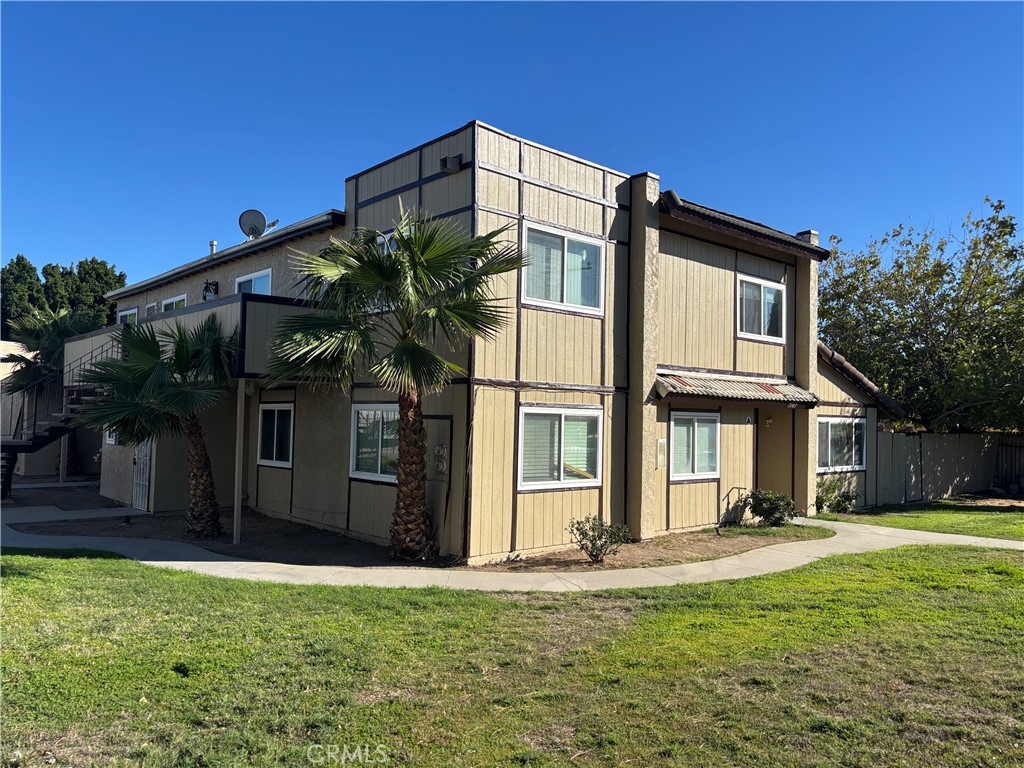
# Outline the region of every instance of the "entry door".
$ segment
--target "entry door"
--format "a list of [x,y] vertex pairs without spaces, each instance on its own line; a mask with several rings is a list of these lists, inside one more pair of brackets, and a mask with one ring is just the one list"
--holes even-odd
[[135,447],[133,461],[133,489],[132,506],[143,511],[149,511],[148,507],[150,476],[150,465],[151,441],[147,441]]

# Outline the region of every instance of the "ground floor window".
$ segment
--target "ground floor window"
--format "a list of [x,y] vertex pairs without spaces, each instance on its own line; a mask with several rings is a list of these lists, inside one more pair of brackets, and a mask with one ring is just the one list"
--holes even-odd
[[541,407],[525,407],[520,410],[520,437],[519,454],[520,474],[518,481],[520,489],[599,486],[602,449],[602,409],[565,409]]
[[819,472],[842,471],[858,471],[866,469],[865,450],[866,418],[818,417],[817,463]]
[[720,415],[716,413],[679,413],[671,414],[671,479],[675,480],[708,478],[713,479],[719,477],[720,438]]
[[361,478],[396,483],[398,458],[398,405],[382,404],[353,405],[352,417],[351,476]]
[[294,407],[292,403],[260,404],[259,448],[258,463],[267,466],[290,468],[292,464],[293,412]]

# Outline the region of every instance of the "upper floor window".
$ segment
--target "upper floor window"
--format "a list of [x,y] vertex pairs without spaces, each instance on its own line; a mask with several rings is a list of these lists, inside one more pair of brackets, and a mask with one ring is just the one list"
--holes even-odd
[[711,413],[673,413],[671,420],[671,479],[713,479],[719,477],[719,443],[720,415]]
[[741,277],[738,283],[738,333],[740,337],[784,343],[785,313],[785,284],[751,277]]
[[526,303],[572,307],[593,314],[600,314],[603,306],[603,242],[575,235],[564,235],[558,232],[528,226],[526,237],[526,250],[529,264],[524,269],[524,295]]
[[533,407],[521,409],[520,462],[519,488],[525,490],[540,488],[583,487],[600,485],[602,411],[598,409]]
[[352,452],[350,476],[395,483],[397,475],[398,453],[398,412],[397,405],[387,404],[355,404],[352,410]]
[[184,294],[173,298],[162,301],[162,312],[168,312],[186,307],[187,301],[187,296]]
[[277,467],[290,468],[292,464],[293,413],[295,408],[292,403],[260,404],[259,445],[258,464]]
[[150,317],[154,316],[158,314],[158,307],[157,303],[150,303],[146,305],[146,317]]
[[817,463],[819,472],[852,471],[866,470],[865,451],[866,418],[830,417],[818,417]]
[[265,270],[236,278],[235,283],[235,293],[249,293],[267,295],[271,295],[271,269]]
[[138,325],[138,313],[139,315],[138,307],[132,307],[134,308],[119,311],[117,317],[117,321],[119,325],[126,325],[124,324],[134,325]]

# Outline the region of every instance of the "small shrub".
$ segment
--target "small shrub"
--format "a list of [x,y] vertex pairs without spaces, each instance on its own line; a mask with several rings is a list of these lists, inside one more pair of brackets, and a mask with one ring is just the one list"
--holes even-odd
[[567,529],[573,542],[586,554],[593,563],[602,563],[606,555],[612,555],[617,553],[622,545],[633,541],[632,536],[627,526],[608,524],[595,515],[583,519],[571,521]]
[[815,502],[815,506],[818,511],[834,514],[852,514],[856,508],[856,493],[850,489],[842,478],[833,476],[834,477],[823,477],[818,480]]
[[758,519],[764,524],[774,527],[780,527],[790,520],[795,516],[795,503],[789,496],[764,489],[756,489],[737,500],[737,506],[745,512],[749,511],[754,518]]

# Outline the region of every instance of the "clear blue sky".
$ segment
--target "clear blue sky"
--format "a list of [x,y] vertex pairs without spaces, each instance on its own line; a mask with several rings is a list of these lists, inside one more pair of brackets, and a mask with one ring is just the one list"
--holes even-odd
[[857,248],[902,220],[945,228],[971,209],[980,211],[985,194],[1003,198],[1019,219],[1024,208],[1024,4],[1008,4],[479,4],[76,4],[2,3],[2,261],[23,252],[38,266],[96,256],[117,264],[133,282],[207,253],[210,238],[224,247],[241,241],[237,214],[252,206],[287,224],[331,207],[344,207],[343,178],[475,118],[536,141],[629,173],[651,170],[681,196],[792,232],[811,227]]

